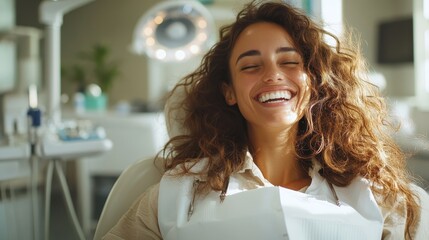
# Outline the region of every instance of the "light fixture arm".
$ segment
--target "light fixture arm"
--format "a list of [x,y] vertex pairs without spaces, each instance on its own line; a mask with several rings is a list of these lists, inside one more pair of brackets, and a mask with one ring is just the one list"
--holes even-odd
[[57,0],[59,1],[51,0],[46,0],[41,3],[39,9],[40,19],[39,19],[41,23],[52,26],[56,26],[61,27],[63,19],[63,15],[74,9],[93,1],[95,0]]
[[61,85],[60,72],[61,60],[60,56],[61,50],[61,27],[63,20],[63,15],[72,10],[95,0],[68,0],[50,1],[44,0],[39,7],[39,20],[46,25],[45,34],[45,52],[46,50],[45,76],[47,80],[48,95],[47,96],[47,116],[48,124],[52,124],[55,126],[59,124],[61,120],[61,103],[60,99],[61,93]]

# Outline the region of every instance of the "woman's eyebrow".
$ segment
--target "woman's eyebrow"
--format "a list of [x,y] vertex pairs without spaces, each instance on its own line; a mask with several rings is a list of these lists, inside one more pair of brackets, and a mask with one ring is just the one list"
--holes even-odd
[[[256,50],[250,50],[240,54],[237,58],[236,63],[242,58],[248,56],[254,56],[261,55],[260,51]],[[277,49],[276,48],[276,53],[289,52],[297,52],[297,50],[295,48],[291,47],[281,47]]]
[[240,59],[244,57],[249,56],[261,55],[260,51],[256,50],[250,50],[248,51],[247,51],[241,54],[237,57],[236,63],[237,65],[237,63]]
[[291,47],[281,47],[277,49],[276,48],[276,53],[287,52],[292,52],[290,51],[297,52],[297,51],[295,48]]

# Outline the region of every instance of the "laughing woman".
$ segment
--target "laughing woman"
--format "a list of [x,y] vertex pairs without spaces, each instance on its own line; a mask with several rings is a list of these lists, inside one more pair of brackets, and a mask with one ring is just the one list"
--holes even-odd
[[[356,45],[351,40],[341,41],[296,9],[282,2],[251,2],[239,13],[235,22],[221,29],[219,42],[206,54],[199,68],[181,81],[173,91],[172,97],[185,90],[184,98],[177,103],[184,115],[179,121],[183,128],[181,134],[171,138],[164,151],[166,172],[160,183],[147,190],[104,239],[247,239],[429,239],[428,209],[420,206],[420,202],[429,198],[423,190],[412,184],[406,170],[405,157],[389,135],[385,102],[376,88],[365,79],[365,65]],[[331,47],[324,39],[327,35],[337,42]]]

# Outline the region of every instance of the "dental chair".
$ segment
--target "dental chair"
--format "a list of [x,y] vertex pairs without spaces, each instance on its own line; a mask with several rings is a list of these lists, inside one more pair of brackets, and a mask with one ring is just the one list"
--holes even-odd
[[154,158],[148,158],[139,161],[131,165],[123,171],[115,183],[110,192],[104,206],[98,222],[94,237],[94,240],[99,240],[114,226],[137,198],[150,186],[160,181],[163,171],[154,164]]
[[[164,159],[160,158],[155,160],[155,157],[150,157],[138,161],[128,167],[122,172],[112,188],[107,198],[101,214],[98,221],[93,240],[100,240],[119,220],[137,198],[149,187],[160,181],[163,171],[163,167]],[[175,92],[173,96],[169,98],[165,105],[164,115],[169,138],[179,135],[183,133],[182,122],[184,112],[180,110],[180,103],[186,93],[185,94],[185,89],[181,89]]]
[[[110,192],[104,206],[100,217],[97,226],[94,236],[94,240],[99,240],[118,222],[121,217],[129,208],[136,199],[150,186],[160,181],[163,173],[163,159],[159,158],[155,161],[154,157],[141,160],[131,165],[123,171],[115,183]],[[168,134],[170,138],[183,133],[182,125],[184,114],[180,107],[180,103],[186,93],[186,89],[179,89],[167,102],[164,111]],[[417,231],[416,239],[424,239],[420,236],[425,236],[429,235],[429,196],[427,192],[413,183],[412,188],[420,198],[420,204],[422,208],[419,227]]]

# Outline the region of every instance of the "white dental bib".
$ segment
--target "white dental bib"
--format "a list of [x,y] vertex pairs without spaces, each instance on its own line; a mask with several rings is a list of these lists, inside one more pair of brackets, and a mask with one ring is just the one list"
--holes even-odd
[[319,175],[315,169],[310,172],[312,176],[312,183],[304,193],[273,186],[265,186],[254,189],[247,190],[243,188],[244,184],[237,178],[232,175],[225,200],[221,203],[219,197],[220,192],[212,192],[206,196],[196,198],[194,204],[194,211],[188,222],[188,211],[193,195],[192,187],[194,180],[194,176],[176,177],[164,175],[160,184],[158,206],[158,222],[164,240],[226,240],[295,239],[299,240],[312,239],[324,240],[381,239],[383,224],[383,218],[366,179],[355,179],[347,188],[335,187],[335,191],[340,201],[340,206],[336,206],[334,197],[326,180]]

